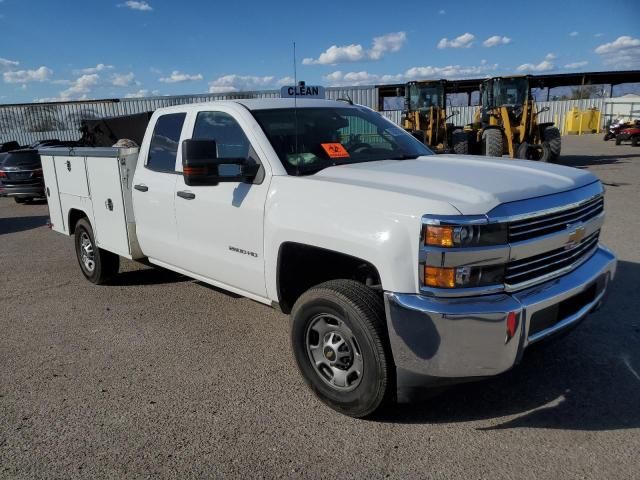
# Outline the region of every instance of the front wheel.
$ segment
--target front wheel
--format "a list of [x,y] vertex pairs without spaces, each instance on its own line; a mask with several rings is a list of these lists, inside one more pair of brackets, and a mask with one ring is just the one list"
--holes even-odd
[[546,143],[549,151],[549,156],[548,161],[554,162],[560,157],[561,151],[561,145],[562,141],[560,132],[558,128],[553,126],[545,128],[543,132],[543,143]]
[[461,129],[457,129],[452,132],[451,138],[452,142],[452,148],[455,154],[464,155],[470,154],[470,150],[469,133]]
[[385,326],[384,306],[381,297],[368,287],[352,280],[334,280],[316,286],[304,293],[293,306],[291,339],[294,355],[299,369],[307,384],[320,400],[338,412],[354,417],[360,418],[371,414],[382,406],[390,398],[393,385],[393,371],[392,358]]
[[483,155],[493,157],[503,157],[504,148],[502,131],[498,129],[487,129],[482,134],[482,151]]
[[83,275],[91,282],[95,284],[103,284],[118,273],[119,266],[119,256],[115,254],[102,249],[96,246],[95,240],[92,228],[89,222],[84,218],[76,223],[75,234],[75,245],[77,258]]

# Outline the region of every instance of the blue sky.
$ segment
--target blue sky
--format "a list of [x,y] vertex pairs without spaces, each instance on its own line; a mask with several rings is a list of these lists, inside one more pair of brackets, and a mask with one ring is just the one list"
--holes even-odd
[[350,85],[401,82],[412,79],[481,77],[509,73],[545,73],[640,68],[640,0],[526,2],[360,1],[293,2],[247,0],[236,2],[150,0],[142,1],[108,0],[0,0],[0,103],[16,103],[59,99],[106,98],[276,88],[293,80],[292,41],[297,41],[297,77],[309,84]]

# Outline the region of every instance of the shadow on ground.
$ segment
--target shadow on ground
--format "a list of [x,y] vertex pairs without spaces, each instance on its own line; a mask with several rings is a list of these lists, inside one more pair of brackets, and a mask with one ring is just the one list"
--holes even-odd
[[640,309],[640,298],[637,294],[637,286],[640,282],[640,264],[620,261],[615,281],[611,285],[609,297],[601,310],[593,314],[568,336],[528,349],[520,365],[499,377],[453,387],[422,402],[388,409],[376,420],[386,422],[413,423],[436,423],[484,420],[516,415],[513,419],[480,430],[520,428],[544,428],[578,430],[609,430],[640,427],[640,320],[636,314]]
[[25,231],[45,226],[48,220],[49,216],[27,216],[23,217],[16,217],[0,218],[0,235]]
[[620,160],[631,158],[638,158],[640,154],[640,150],[638,154],[605,155],[562,155],[558,160],[557,164],[579,168],[597,165],[607,165],[623,163],[628,163]]

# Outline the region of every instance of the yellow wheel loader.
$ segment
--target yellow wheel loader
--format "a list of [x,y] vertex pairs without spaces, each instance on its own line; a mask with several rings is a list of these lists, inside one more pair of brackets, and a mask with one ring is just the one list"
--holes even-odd
[[469,154],[469,135],[460,127],[456,127],[447,121],[454,114],[447,115],[446,100],[447,84],[445,80],[437,80],[433,81],[415,81],[405,84],[405,108],[402,119],[403,128],[407,130],[437,153],[444,153],[450,151],[461,154]]
[[509,77],[496,77],[485,80],[480,87],[481,105],[476,112],[473,124],[465,129],[473,135],[474,153],[490,156],[502,157],[506,153],[511,158],[520,158],[547,162],[557,160],[561,152],[561,138],[559,129],[552,123],[538,123],[537,116],[548,108],[538,111],[532,94],[529,76],[513,76]]

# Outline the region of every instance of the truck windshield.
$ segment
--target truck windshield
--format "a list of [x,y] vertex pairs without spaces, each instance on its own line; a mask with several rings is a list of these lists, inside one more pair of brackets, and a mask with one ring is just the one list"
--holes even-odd
[[300,175],[311,174],[330,166],[390,159],[403,160],[433,154],[427,147],[403,130],[374,112],[365,108],[355,107],[333,108],[310,108],[253,110],[253,115],[261,126],[288,173],[292,175]]

